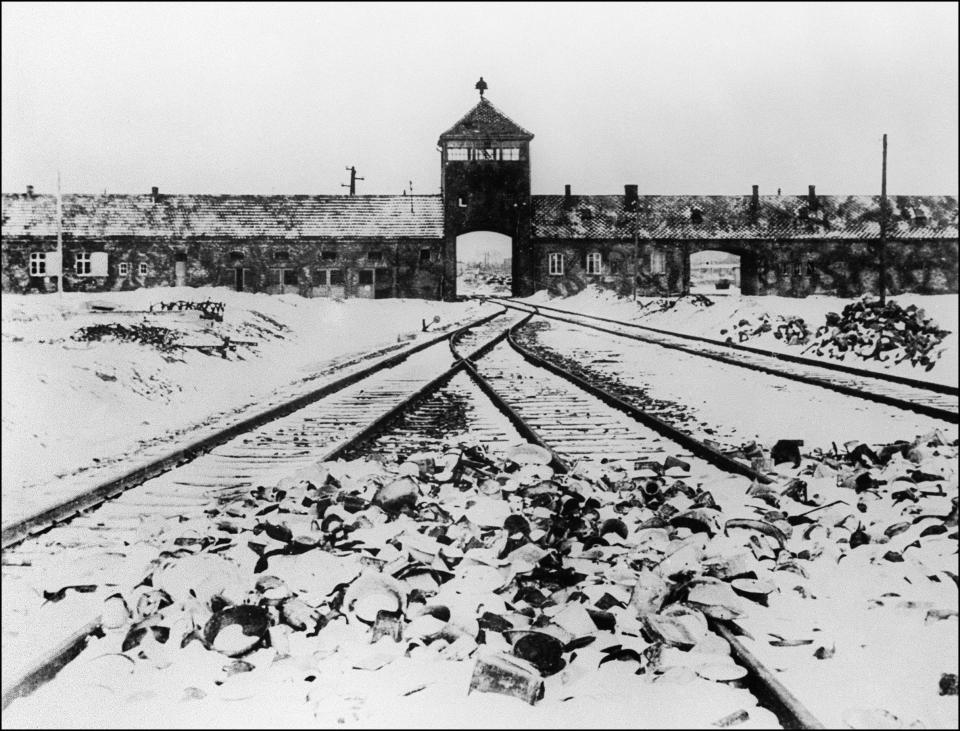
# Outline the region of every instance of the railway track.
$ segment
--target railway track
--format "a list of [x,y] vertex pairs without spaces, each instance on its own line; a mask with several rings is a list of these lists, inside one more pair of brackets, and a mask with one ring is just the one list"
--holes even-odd
[[[137,584],[144,557],[130,554],[128,543],[153,540],[174,530],[189,540],[189,535],[205,527],[206,509],[233,501],[258,484],[266,484],[322,459],[333,459],[392,413],[462,368],[450,365],[451,355],[447,342],[451,333],[388,360],[175,451],[161,459],[54,507],[3,527],[3,578],[6,589],[15,586],[98,586],[98,592],[68,592],[64,600],[51,602],[34,590],[3,591],[3,656],[22,660],[4,673],[3,707],[47,678],[63,658],[81,650],[88,636],[100,625],[95,612],[115,587]],[[75,628],[65,642],[45,635],[48,627]],[[472,324],[484,333],[501,332],[504,326],[489,327],[491,315]],[[151,528],[144,528],[144,515],[160,521]],[[78,622],[77,615],[90,617]]]
[[[78,511],[72,505],[46,517],[49,526],[34,520],[29,528],[42,534],[12,542],[4,554],[4,582],[36,582],[36,572],[52,573],[65,552],[83,555],[89,570],[83,580],[104,589],[80,595],[83,601],[61,605],[61,612],[42,612],[39,602],[12,608],[13,613],[39,627],[76,626],[76,618],[102,603],[106,592],[134,585],[140,578],[127,548],[135,541],[165,537],[188,543],[203,535],[211,507],[228,505],[258,485],[267,484],[323,460],[367,454],[409,454],[463,436],[495,452],[520,437],[549,448],[558,474],[613,460],[660,461],[674,455],[690,463],[691,479],[717,484],[734,479],[743,492],[745,476],[763,483],[767,478],[598,387],[543,361],[519,346],[512,332],[523,321],[514,316],[511,321],[489,320],[458,331],[448,341],[452,353],[439,343],[302,407],[223,441],[187,464],[140,482],[137,488],[105,503],[112,491],[103,491],[98,509],[53,528]],[[774,712],[785,727],[822,728],[819,723],[738,640],[732,628],[719,621],[713,629],[729,643],[734,658],[749,671],[749,686],[762,705]],[[50,647],[40,662],[28,663],[4,692],[3,707],[55,675],[96,633],[100,622],[94,618],[59,645]],[[34,651],[44,643],[29,634],[16,638],[5,637],[5,650]],[[152,516],[146,527],[143,515]]]
[[587,328],[619,337],[632,339],[716,361],[832,390],[850,396],[892,406],[955,424],[960,422],[960,390],[953,387],[864,370],[827,362],[812,360],[703,338],[590,315],[585,315],[543,305],[533,305],[492,297],[488,301],[527,312],[534,312],[545,318]]

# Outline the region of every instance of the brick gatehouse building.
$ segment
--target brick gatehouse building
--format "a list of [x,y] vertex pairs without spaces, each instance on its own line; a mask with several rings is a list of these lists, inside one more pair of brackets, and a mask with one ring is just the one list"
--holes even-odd
[[[483,96],[482,82],[480,102],[440,137],[441,195],[242,195],[166,194],[155,188],[149,194],[63,195],[63,262],[65,291],[104,291],[168,285],[225,286],[247,291],[300,294],[308,296],[456,298],[456,249],[458,236],[477,231],[495,232],[512,239],[512,292],[521,297],[542,289],[571,294],[593,283],[627,294],[666,295],[690,291],[690,255],[702,251],[723,251],[739,255],[742,293],[796,296],[815,294],[859,295],[877,289],[880,196],[817,195],[813,185],[804,195],[760,195],[756,185],[744,196],[639,195],[636,183],[614,195],[576,195],[568,185],[562,195],[531,195],[530,145],[535,136],[512,121]],[[890,195],[887,216],[887,278],[890,292],[957,293],[958,226],[956,197]],[[56,196],[27,192],[2,195],[2,291],[8,292],[56,291]]]

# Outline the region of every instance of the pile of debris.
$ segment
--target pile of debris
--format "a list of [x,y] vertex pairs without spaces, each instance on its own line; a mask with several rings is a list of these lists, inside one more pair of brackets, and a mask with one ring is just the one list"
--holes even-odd
[[178,341],[182,334],[165,327],[142,324],[125,325],[120,323],[105,323],[82,327],[72,334],[71,339],[75,341],[87,342],[108,339],[124,342],[135,342],[153,347],[163,351],[169,351],[180,347]]
[[[108,599],[102,615],[106,635],[92,653],[118,652],[135,661],[173,669],[191,699],[201,699],[245,675],[262,679],[287,667],[291,682],[315,681],[329,662],[346,671],[375,671],[408,658],[471,663],[469,691],[507,694],[530,704],[573,698],[612,667],[628,668],[649,694],[679,683],[691,699],[706,692],[730,694],[704,723],[773,722],[740,688],[748,671],[733,660],[729,643],[710,630],[716,622],[745,626],[761,638],[766,608],[790,599],[811,601],[822,592],[803,588],[807,572],[867,547],[871,561],[898,567],[924,560],[926,575],[956,579],[957,500],[956,445],[937,434],[880,448],[850,443],[845,453],[801,455],[798,441],[783,441],[769,453],[753,444],[749,451],[780,468],[769,483],[755,482],[741,495],[727,481],[708,486],[692,478],[691,464],[683,458],[628,463],[582,464],[569,474],[555,472],[549,451],[523,444],[496,458],[475,445],[410,455],[400,462],[365,460],[319,464],[208,512],[204,525],[190,524],[154,562],[147,580]],[[321,706],[329,701],[322,688],[314,687]],[[272,687],[266,682],[259,691],[267,702]],[[833,657],[826,646],[816,658]]]
[[200,312],[200,319],[209,319],[218,322],[222,322],[225,309],[225,303],[221,302],[216,302],[209,299],[201,302],[181,300],[155,303],[150,306],[150,311],[153,312],[155,307],[160,311],[176,311],[195,310]]
[[903,308],[892,300],[883,305],[878,301],[865,298],[848,305],[839,313],[827,313],[826,324],[817,329],[814,341],[803,351],[812,350],[818,355],[843,360],[849,354],[865,360],[890,361],[895,364],[905,361],[930,371],[943,351],[935,349],[950,332],[943,329],[919,307],[912,305]]
[[741,319],[733,328],[720,329],[720,334],[726,336],[725,343],[743,343],[752,338],[771,332],[776,339],[781,340],[790,345],[800,345],[808,343],[810,338],[810,331],[805,321],[799,317],[777,315],[772,323],[770,314],[764,313],[759,316],[756,324],[745,318]]

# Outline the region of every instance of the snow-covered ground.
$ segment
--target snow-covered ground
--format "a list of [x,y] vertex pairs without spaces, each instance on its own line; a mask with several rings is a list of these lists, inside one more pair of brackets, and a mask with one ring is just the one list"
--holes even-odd
[[[854,300],[827,296],[800,298],[772,296],[718,296],[706,293],[713,305],[707,306],[690,297],[679,298],[669,310],[661,307],[672,300],[640,296],[635,304],[631,298],[618,297],[614,293],[594,288],[566,298],[552,297],[544,290],[522,301],[632,322],[639,324],[724,341],[738,322],[745,319],[757,325],[765,313],[775,323],[777,316],[803,318],[812,332],[824,324],[827,312],[839,313]],[[898,364],[859,359],[849,355],[844,361],[824,360],[858,368],[880,371],[905,377],[954,385],[958,384],[958,296],[905,294],[887,298],[904,307],[914,304],[922,308],[938,323],[939,327],[951,333],[933,350],[941,351],[934,367],[928,371],[905,362]],[[766,332],[742,343],[748,346],[810,358],[817,358],[812,349],[803,353],[805,345],[789,345],[773,336],[773,332]]]
[[[495,308],[471,302],[455,303],[402,299],[341,301],[237,292],[224,288],[158,288],[116,293],[64,293],[62,301],[55,295],[2,295],[2,498],[5,517],[12,499],[19,510],[28,502],[48,502],[58,491],[69,490],[75,478],[131,468],[157,450],[202,427],[206,429],[261,409],[271,400],[317,388],[364,354],[402,348]],[[240,346],[226,358],[192,349],[167,352],[135,342],[75,341],[70,336],[82,327],[112,323],[159,326],[179,331],[183,343],[219,345],[224,337],[256,344]],[[226,304],[223,323],[200,319],[197,311],[148,313],[151,304],[181,300],[202,302],[208,299]],[[85,305],[92,301],[112,305],[122,312],[93,312]],[[420,332],[423,319],[430,324],[428,333]]]

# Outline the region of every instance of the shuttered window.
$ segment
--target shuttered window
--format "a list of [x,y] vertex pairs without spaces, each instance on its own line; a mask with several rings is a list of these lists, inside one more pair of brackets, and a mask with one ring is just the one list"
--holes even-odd
[[656,274],[666,273],[666,260],[665,253],[661,251],[654,251],[651,253],[650,268],[651,273]]

